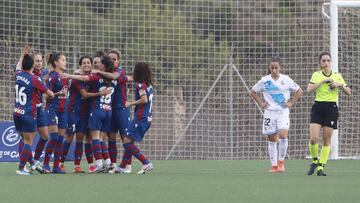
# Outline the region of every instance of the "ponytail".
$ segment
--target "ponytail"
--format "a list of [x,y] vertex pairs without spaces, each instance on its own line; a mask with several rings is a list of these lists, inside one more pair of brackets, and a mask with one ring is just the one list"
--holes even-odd
[[60,53],[50,53],[49,56],[47,63],[49,65],[54,69],[56,66],[55,62],[59,60],[61,55],[63,54]]

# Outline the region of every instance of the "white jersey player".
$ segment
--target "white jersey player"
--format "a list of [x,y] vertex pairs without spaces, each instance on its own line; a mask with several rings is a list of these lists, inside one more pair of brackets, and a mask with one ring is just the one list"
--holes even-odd
[[[284,160],[287,153],[288,141],[288,132],[290,124],[289,114],[289,110],[300,97],[302,93],[302,90],[299,85],[294,82],[289,76],[280,74],[280,59],[274,57],[270,62],[268,68],[270,74],[261,78],[261,80],[256,83],[252,89],[250,95],[264,110],[263,125],[262,133],[268,137],[268,149],[272,167],[270,172],[276,173],[285,171]],[[277,144],[279,136],[279,161],[278,159]],[[262,92],[265,101],[264,102],[258,94]],[[294,97],[290,99],[291,92],[295,92]]]

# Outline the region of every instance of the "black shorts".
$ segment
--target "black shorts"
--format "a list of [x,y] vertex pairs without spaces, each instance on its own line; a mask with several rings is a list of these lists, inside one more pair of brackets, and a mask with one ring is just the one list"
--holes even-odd
[[319,124],[323,126],[330,127],[334,129],[337,129],[338,112],[338,108],[336,102],[318,102],[316,100],[312,107],[311,112],[311,122],[309,123],[315,123]]

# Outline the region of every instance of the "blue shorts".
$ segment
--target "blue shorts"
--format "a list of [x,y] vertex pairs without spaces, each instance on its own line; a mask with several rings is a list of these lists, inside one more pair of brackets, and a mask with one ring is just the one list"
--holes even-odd
[[35,132],[37,127],[37,125],[36,118],[33,117],[29,115],[23,115],[19,116],[14,114],[13,117],[14,122],[16,130],[19,132]]
[[67,113],[65,112],[58,112],[53,109],[49,108],[50,109],[46,109],[47,119],[47,125],[49,126],[56,125],[61,129],[66,129],[67,127]]
[[147,118],[145,118],[141,120],[135,120],[137,119],[132,120],[130,124],[129,135],[126,136],[128,137],[135,141],[139,142],[143,140],[145,134],[150,127],[151,126],[151,122],[148,121]]
[[88,118],[86,117],[80,117],[80,114],[77,112],[68,112],[68,123],[66,133],[68,134],[81,133],[85,133],[87,132],[87,128]]
[[37,107],[37,128],[39,128],[46,127],[47,125],[46,113],[41,106],[39,107]]
[[111,132],[114,133],[120,133],[120,135],[127,135],[129,134],[130,116],[130,112],[129,108],[117,108],[112,110],[111,127]]
[[89,130],[97,130],[101,132],[109,133],[110,131],[111,115],[111,111],[105,111],[98,109],[91,109],[87,127],[88,127]]

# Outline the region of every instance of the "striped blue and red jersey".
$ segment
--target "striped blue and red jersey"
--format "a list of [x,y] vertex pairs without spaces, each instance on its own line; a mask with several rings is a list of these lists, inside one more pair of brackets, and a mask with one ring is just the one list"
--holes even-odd
[[40,69],[34,68],[33,73],[34,75],[40,77],[40,78],[44,83],[45,81],[45,79],[49,73],[50,72],[46,69],[42,68]]
[[[59,92],[59,91],[63,90],[67,92],[69,85],[69,80],[64,78],[61,78],[58,72],[54,71],[51,71],[46,81],[46,85],[49,89],[55,93]],[[54,98],[47,101],[46,108],[51,108],[58,112],[63,112],[65,111],[67,95],[56,95]]]
[[136,86],[135,96],[135,100],[139,100],[140,99],[142,95],[140,95],[140,90],[144,90],[146,94],[148,101],[147,103],[143,104],[136,105],[134,112],[134,116],[139,120],[146,118],[150,121],[152,120],[152,104],[154,95],[153,94],[153,89],[152,85],[149,85],[145,83],[147,82],[143,82],[141,83],[137,83]]
[[117,81],[113,81],[109,84],[107,84],[104,78],[99,74],[90,74],[89,77],[89,81],[91,92],[95,93],[100,92],[106,89],[107,88],[112,88],[112,90],[110,94],[104,96],[96,97],[91,98],[91,106],[90,104],[91,109],[99,109],[103,111],[111,111],[112,109],[112,105],[114,89],[117,83]]
[[[49,73],[47,69],[36,69],[36,67],[33,71],[33,73],[39,80],[41,82],[44,84],[45,84],[45,78],[48,74]],[[38,100],[40,105],[42,102],[42,93],[39,92],[39,93],[36,98],[37,102]]]
[[125,69],[121,67],[118,67],[116,71],[120,74],[120,77],[116,79],[117,83],[117,84],[114,91],[113,108],[125,108],[125,104],[127,100],[127,93],[126,84],[128,80],[128,78],[125,72]]
[[79,116],[83,118],[88,116],[88,100],[85,98],[83,98],[80,92],[83,88],[84,89],[88,91],[84,82],[77,80],[71,80],[71,84],[69,89],[68,106],[68,112],[75,112],[79,113]]
[[36,76],[27,71],[18,71],[15,75],[16,82],[15,83],[16,98],[15,101],[14,113],[17,115],[30,115],[35,118],[36,114],[36,106],[39,102],[36,98],[40,94],[45,93],[48,89],[44,86],[46,85],[42,84]]

